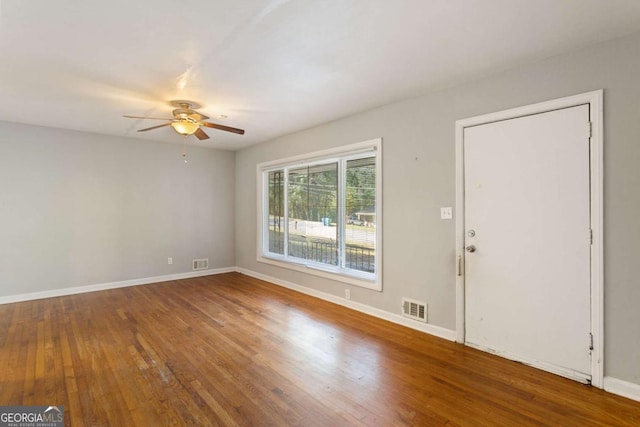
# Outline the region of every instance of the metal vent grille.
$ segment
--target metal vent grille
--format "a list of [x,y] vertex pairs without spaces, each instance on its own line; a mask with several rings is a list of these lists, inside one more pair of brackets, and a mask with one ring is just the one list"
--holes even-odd
[[403,298],[402,313],[405,317],[407,317],[427,323],[427,307],[426,303],[424,303],[406,298]]
[[193,262],[193,270],[201,270],[208,269],[208,259],[194,259]]

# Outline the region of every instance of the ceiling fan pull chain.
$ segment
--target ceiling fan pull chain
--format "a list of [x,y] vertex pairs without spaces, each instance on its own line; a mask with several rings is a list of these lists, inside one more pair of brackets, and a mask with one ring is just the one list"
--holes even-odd
[[183,151],[182,156],[185,164],[188,163],[187,156],[187,135],[184,135],[183,138],[184,138],[183,145]]

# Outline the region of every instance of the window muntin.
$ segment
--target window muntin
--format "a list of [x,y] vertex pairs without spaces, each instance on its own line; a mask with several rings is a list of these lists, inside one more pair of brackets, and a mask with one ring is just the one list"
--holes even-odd
[[323,272],[344,277],[335,279],[380,290],[380,239],[379,206],[381,190],[379,147],[379,139],[367,149],[363,149],[360,143],[357,151],[345,152],[323,158],[316,157],[289,159],[280,164],[271,161],[268,166],[258,165],[261,174],[263,206],[261,222],[262,226],[258,260],[294,269],[312,267],[314,271],[301,270],[324,276]]

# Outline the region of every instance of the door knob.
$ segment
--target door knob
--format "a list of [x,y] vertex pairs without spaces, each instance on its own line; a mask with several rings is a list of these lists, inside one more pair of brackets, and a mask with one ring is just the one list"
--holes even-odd
[[475,245],[470,245],[465,247],[466,251],[472,253],[476,251],[476,249]]

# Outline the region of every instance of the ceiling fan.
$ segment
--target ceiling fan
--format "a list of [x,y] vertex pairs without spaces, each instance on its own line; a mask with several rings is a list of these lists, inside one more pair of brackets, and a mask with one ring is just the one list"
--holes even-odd
[[138,132],[144,132],[167,126],[172,126],[175,131],[183,136],[194,135],[200,140],[209,139],[209,136],[205,133],[201,127],[207,127],[243,135],[245,130],[203,121],[210,118],[198,112],[193,109],[199,107],[191,101],[172,101],[171,103],[175,108],[172,112],[174,118],[163,118],[125,115],[123,117],[127,118],[165,120],[169,122],[167,123],[138,130]]

